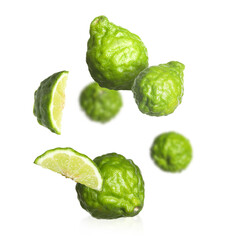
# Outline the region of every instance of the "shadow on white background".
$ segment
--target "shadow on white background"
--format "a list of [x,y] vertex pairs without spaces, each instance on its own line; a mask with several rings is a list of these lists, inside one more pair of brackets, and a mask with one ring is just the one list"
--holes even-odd
[[107,239],[115,238],[117,236],[118,238],[122,236],[122,235],[131,237],[135,237],[139,236],[139,237],[143,234],[144,230],[142,219],[140,216],[131,217],[115,219],[111,219],[107,220],[103,219],[96,219],[90,216],[89,216],[80,221],[80,230],[86,234],[90,236],[90,234],[95,233],[99,234],[99,236],[108,236]]

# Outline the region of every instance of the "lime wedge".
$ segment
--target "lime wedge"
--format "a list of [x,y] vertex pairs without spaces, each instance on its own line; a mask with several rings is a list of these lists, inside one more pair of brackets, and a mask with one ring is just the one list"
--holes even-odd
[[44,126],[50,129],[53,133],[61,134],[61,129],[62,111],[64,107],[65,99],[65,91],[66,83],[68,76],[68,71],[62,71],[52,75],[43,81],[41,83],[39,87],[35,92],[34,97],[35,101],[34,102],[34,107],[33,111],[35,116],[36,116],[39,123]]
[[34,163],[43,167],[49,169],[75,181],[85,185],[93,189],[100,191],[102,188],[102,178],[100,173],[97,167],[93,161],[85,155],[80,153],[76,151],[71,148],[54,148],[56,149],[49,150],[35,159]]

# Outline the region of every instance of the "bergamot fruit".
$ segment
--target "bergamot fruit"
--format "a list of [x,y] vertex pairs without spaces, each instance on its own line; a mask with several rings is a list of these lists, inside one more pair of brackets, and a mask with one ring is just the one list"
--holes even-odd
[[144,184],[141,173],[138,167],[134,164],[132,160],[128,160],[123,156],[115,153],[111,153],[95,158],[94,161],[99,169],[103,178],[103,184],[102,191],[97,191],[80,184],[77,184],[76,189],[81,206],[90,213],[93,217],[97,218],[110,219],[124,217],[131,217],[136,215],[142,210],[144,201]]
[[68,76],[68,71],[62,71],[52,75],[46,79],[41,82],[39,88],[35,91],[34,98],[34,103],[33,112],[37,119],[38,123],[46,127],[55,133],[60,134],[61,132],[61,126],[62,112],[64,107],[65,99],[65,91],[66,83]]
[[119,92],[114,90],[110,90],[105,88],[101,88],[98,84],[94,82],[85,87],[81,93],[80,98],[80,104],[82,108],[90,119],[100,122],[104,123],[112,119],[119,111],[122,105],[122,100],[121,96]]
[[153,159],[157,166],[158,166],[163,170],[171,172],[179,172],[183,170],[188,166],[191,161],[192,157],[192,148],[190,143],[188,139],[182,135],[178,133],[174,132],[170,132],[161,134],[157,137],[156,137],[150,150],[152,159]]
[[100,173],[95,163],[89,158],[85,155],[78,152],[71,148],[56,148],[47,151],[35,159],[34,163],[45,168],[49,169],[75,181],[85,185],[98,191],[100,191],[102,187],[102,178]]
[[167,115],[173,113],[177,106],[181,103],[184,89],[183,82],[183,71],[185,67],[182,63],[176,61],[172,61],[166,64],[161,64],[157,66],[154,66],[147,68],[140,73],[135,80],[132,89],[134,97],[139,109],[142,113],[147,114],[153,116],[162,116]]
[[130,90],[134,80],[137,75],[144,69],[148,66],[148,59],[147,50],[140,38],[136,35],[121,27],[109,22],[108,18],[104,16],[99,16],[92,21],[90,27],[90,37],[88,41],[88,47],[86,56],[86,60],[91,75],[94,80],[99,83],[100,86],[103,87],[116,90]]

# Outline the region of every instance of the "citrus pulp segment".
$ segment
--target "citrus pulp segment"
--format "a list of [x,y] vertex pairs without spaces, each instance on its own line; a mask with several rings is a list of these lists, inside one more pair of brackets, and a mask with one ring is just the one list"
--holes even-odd
[[93,161],[85,155],[80,153],[76,151],[71,148],[54,148],[56,149],[49,150],[35,159],[34,163],[43,167],[49,169],[75,181],[85,185],[96,190],[100,191],[102,187],[102,178],[100,173],[97,167]]
[[43,81],[41,83],[39,87],[35,92],[34,97],[34,114],[37,118],[38,122],[42,125],[50,129],[53,133],[61,134],[61,128],[62,112],[64,107],[65,99],[65,91],[66,83],[68,76],[68,71],[62,71],[52,75]]

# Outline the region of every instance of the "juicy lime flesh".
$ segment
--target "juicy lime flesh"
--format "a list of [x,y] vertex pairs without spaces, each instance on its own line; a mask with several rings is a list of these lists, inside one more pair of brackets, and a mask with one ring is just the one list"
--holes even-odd
[[65,89],[67,77],[69,72],[67,71],[62,71],[53,74],[41,82],[39,88],[35,91],[34,96],[34,103],[33,112],[36,117],[39,124],[46,127],[51,131],[57,134],[61,134],[61,127],[62,111],[64,106],[65,98]]
[[52,100],[52,110],[51,108],[52,114],[52,119],[55,123],[55,125],[59,131],[61,129],[62,111],[64,109],[65,101],[65,90],[67,78],[67,74],[64,74],[60,80],[57,83],[54,90]]
[[97,168],[93,162],[87,157],[72,150],[68,149],[56,149],[54,150],[50,150],[36,159],[35,163],[45,168],[49,169],[75,181],[97,190],[100,190],[102,182],[100,173],[99,173]]

